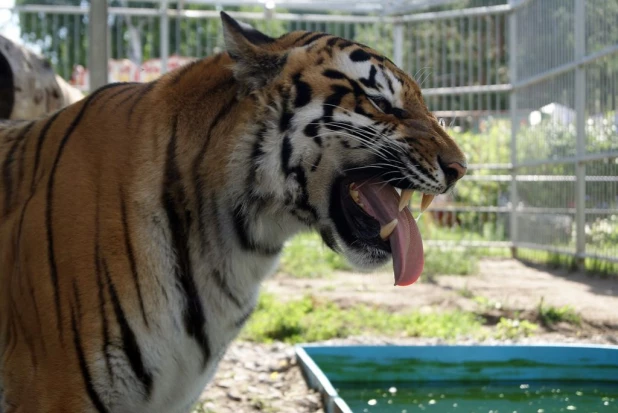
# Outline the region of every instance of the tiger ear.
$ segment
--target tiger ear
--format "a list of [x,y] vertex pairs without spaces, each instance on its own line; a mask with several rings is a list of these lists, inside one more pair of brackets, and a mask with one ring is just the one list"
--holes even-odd
[[285,54],[269,50],[268,46],[276,41],[247,24],[237,21],[224,12],[220,12],[225,43],[228,53],[235,63],[233,71],[236,78],[246,87],[253,90],[263,87],[279,73],[285,62]]

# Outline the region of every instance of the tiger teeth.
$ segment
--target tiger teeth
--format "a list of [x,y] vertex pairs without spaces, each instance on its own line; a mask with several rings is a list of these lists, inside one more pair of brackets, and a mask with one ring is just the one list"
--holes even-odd
[[423,195],[421,203],[421,212],[424,212],[429,206],[435,197],[434,195],[424,194]]
[[401,212],[410,202],[410,200],[415,190],[405,189],[403,190],[402,190],[398,208],[398,211]]
[[352,198],[356,203],[360,203],[360,199],[359,192],[356,190],[350,189],[350,191],[349,191]]
[[394,220],[383,226],[382,227],[380,231],[380,237],[384,240],[388,239],[391,234],[392,234],[398,223],[398,219],[394,219]]

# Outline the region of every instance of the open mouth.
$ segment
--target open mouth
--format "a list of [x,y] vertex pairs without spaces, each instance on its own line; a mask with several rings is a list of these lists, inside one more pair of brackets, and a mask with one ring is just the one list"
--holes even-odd
[[[408,207],[411,198],[414,191],[410,189],[402,189],[401,196],[393,186],[372,180],[354,180],[345,177],[336,186],[335,191],[338,197],[342,221],[338,226],[338,230],[344,237],[350,246],[375,251],[381,251],[384,255],[391,254],[393,259],[393,267],[396,286],[401,286],[409,285],[417,281],[422,272],[424,264],[422,239],[417,224]],[[421,210],[425,211],[435,196],[424,194],[421,203]]]

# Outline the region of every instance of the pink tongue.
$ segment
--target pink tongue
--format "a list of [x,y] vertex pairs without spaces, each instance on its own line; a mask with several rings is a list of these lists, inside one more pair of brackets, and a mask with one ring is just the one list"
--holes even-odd
[[397,218],[399,223],[389,239],[392,251],[395,280],[395,285],[402,286],[410,285],[417,281],[421,274],[424,266],[423,247],[422,241],[418,227],[408,208],[404,208],[401,212],[398,211],[399,195],[392,186],[381,183],[365,182],[357,186],[361,200],[367,212],[379,221],[382,226]]

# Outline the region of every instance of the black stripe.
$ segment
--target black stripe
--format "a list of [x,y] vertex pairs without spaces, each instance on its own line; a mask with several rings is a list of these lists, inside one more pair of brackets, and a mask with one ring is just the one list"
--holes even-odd
[[130,107],[128,111],[127,123],[131,123],[131,119],[134,111],[136,107],[149,92],[153,89],[155,85],[155,81],[153,81],[146,84],[141,84],[142,88],[137,95],[137,96]]
[[108,267],[104,257],[102,261],[103,272],[105,276],[108,288],[108,292],[110,297],[118,325],[120,329],[123,346],[123,350],[129,362],[134,373],[144,386],[145,394],[145,399],[149,400],[152,390],[153,381],[152,374],[145,368],[142,358],[141,351],[134,333],[129,324],[126,318],[118,297],[117,293],[110,275]]
[[[114,109],[118,110],[120,107],[130,100],[135,97],[135,94],[130,94],[115,104]],[[128,88],[128,90],[132,90],[136,88]]]
[[246,322],[248,320],[255,310],[255,308],[253,305],[249,310],[240,317],[235,323],[235,325],[237,328],[241,328]]
[[331,88],[333,90],[333,94],[329,95],[324,101],[323,106],[324,117],[323,118],[326,123],[330,122],[332,121],[332,117],[336,108],[339,107],[344,96],[352,92],[352,90],[346,87],[337,85],[332,85]]
[[[20,187],[23,180],[24,174],[25,155],[28,141],[27,136],[25,138],[23,141],[18,159],[18,172],[17,187]],[[33,122],[26,127],[25,135],[28,134],[34,124]]]
[[176,162],[177,117],[173,120],[172,133],[167,149],[164,180],[162,190],[161,200],[167,216],[169,228],[172,238],[172,252],[177,262],[175,266],[175,275],[179,286],[185,297],[185,307],[183,311],[185,328],[188,335],[195,339],[203,354],[202,366],[205,367],[211,356],[211,350],[205,331],[205,317],[201,300],[194,281],[188,241],[191,222],[191,215],[188,209],[186,195],[179,168]]
[[307,83],[301,80],[302,75],[299,73],[295,75],[294,74],[293,79],[294,85],[296,90],[296,94],[294,102],[295,109],[306,105],[310,102],[312,94],[312,90],[311,86]]
[[341,40],[338,44],[339,49],[342,50],[343,50],[348,47],[355,45],[355,43],[350,41],[346,39],[341,39]]
[[291,173],[291,169],[289,165],[292,154],[292,147],[289,136],[285,135],[282,142],[281,153],[281,168],[283,172],[286,177]]
[[103,341],[102,348],[102,353],[104,354],[106,367],[109,376],[112,381],[114,377],[111,365],[111,356],[109,352],[110,340],[109,326],[105,306],[105,297],[104,286],[101,273],[102,273],[99,251],[99,245],[97,241],[96,246],[95,263],[97,278],[97,284],[99,307],[102,323],[101,325]]
[[369,77],[367,78],[361,78],[359,79],[361,83],[365,86],[369,88],[371,88],[379,90],[378,84],[376,81],[377,70],[375,66],[376,65],[372,65],[370,71]]
[[141,312],[144,323],[148,328],[149,324],[146,314],[139,279],[135,257],[132,245],[126,208],[124,191],[120,188],[121,209],[121,213],[123,228],[123,233],[127,255],[130,265],[131,272],[134,284],[137,294]]
[[[197,203],[197,207],[199,235],[201,243],[201,251],[203,252],[206,244],[205,235],[206,237],[205,206],[204,193],[206,189],[203,178],[200,173],[200,167],[203,162],[207,152],[209,144],[212,139],[212,134],[216,126],[228,115],[231,110],[238,102],[234,94],[233,97],[221,108],[212,121],[205,136],[203,144],[193,162],[192,167],[192,175],[195,188],[195,196]],[[219,88],[213,91],[214,94]]]
[[35,187],[36,177],[38,171],[42,146],[46,138],[48,132],[51,126],[56,119],[62,111],[58,111],[46,122],[41,131],[37,140],[37,144],[35,154],[34,164],[33,168],[31,186],[31,191],[34,191]]
[[392,95],[393,94],[395,93],[392,82],[391,77],[386,74],[384,74],[385,79],[386,78],[389,89]]
[[294,46],[295,46],[301,41],[307,37],[315,33],[310,31],[305,33],[299,37],[294,41]]
[[102,274],[99,237],[100,231],[100,187],[97,187],[96,202],[95,224],[94,245],[94,256],[99,306],[100,314],[102,322],[101,324],[103,341],[102,346],[102,353],[104,354],[107,371],[111,381],[113,382],[114,378],[113,371],[111,365],[111,356],[109,352],[110,340],[110,336],[109,327],[105,305],[105,294],[104,283]]
[[281,252],[281,247],[275,248],[257,244],[250,236],[248,226],[249,221],[246,215],[243,211],[241,205],[237,205],[232,214],[235,231],[238,237],[241,248],[247,251],[264,255],[275,255]]
[[281,115],[279,121],[279,130],[282,132],[286,131],[290,126],[291,121],[294,115],[294,113],[290,110],[289,106],[290,100],[289,91],[282,90],[280,91],[281,95],[281,105],[282,103]]
[[267,127],[262,123],[256,134],[250,159],[251,167],[251,171],[248,175],[247,184],[248,188],[252,186],[257,172],[258,166],[258,162],[265,154],[261,144],[264,142],[267,131]]
[[171,80],[170,84],[172,85],[176,85],[183,77],[200,63],[202,62],[201,58],[200,60],[196,60],[187,64],[180,68],[176,69],[176,72]]
[[317,33],[306,40],[302,45],[302,46],[306,46],[321,38],[328,36],[330,35],[326,33]]
[[81,301],[79,295],[79,293],[75,278],[72,279],[72,284],[75,301],[77,309],[77,318],[81,323],[83,311],[82,310]]
[[81,341],[80,334],[78,330],[73,307],[71,305],[71,320],[75,349],[77,354],[79,366],[80,368],[88,396],[98,413],[108,413],[107,409],[100,399],[98,394],[94,388],[93,382],[88,367]]
[[12,173],[11,167],[14,160],[14,156],[24,134],[20,134],[12,139],[13,143],[11,147],[7,153],[2,165],[2,170],[4,190],[4,204],[3,215],[5,216],[9,213],[12,203],[13,190]]
[[339,40],[341,40],[341,38],[339,37],[331,37],[327,42],[327,46],[332,48],[332,47],[336,45]]
[[[107,104],[115,98],[130,91],[134,89],[134,86],[142,84],[140,83],[134,82],[130,82],[123,85],[126,86],[126,87],[112,93],[109,96],[102,104],[100,110],[103,110],[107,105]],[[131,98],[131,94],[129,97],[125,98],[122,102],[123,102]],[[120,103],[114,107],[117,109],[121,104],[122,103]]]
[[316,160],[311,167],[311,171],[314,172],[316,171],[322,159],[322,155],[323,154],[319,153]]
[[356,49],[349,55],[350,59],[354,62],[360,62],[367,61],[371,59],[371,55],[367,52],[361,49]]
[[11,295],[10,301],[14,311],[11,311],[11,315],[13,319],[13,323],[19,328],[20,332],[21,338],[25,341],[28,348],[27,353],[29,353],[35,372],[38,367],[38,361],[37,359],[33,341],[33,335],[25,329],[23,320],[21,315],[19,311],[13,295]]
[[218,287],[228,298],[231,301],[240,309],[244,308],[243,304],[237,296],[231,291],[230,287],[225,278],[224,278],[219,270],[215,269],[212,273],[213,278],[215,281]]
[[[33,285],[30,278],[27,274],[24,274],[24,278],[26,278],[28,285],[28,290],[32,304],[32,308],[34,308],[34,313],[38,329],[40,333],[39,333],[42,337],[42,327],[40,313],[35,295]],[[44,340],[40,340],[41,346],[44,354],[46,353],[46,349]]]
[[[99,89],[95,92],[87,97],[76,117],[74,118],[62,139],[51,170],[47,188],[46,205],[46,230],[48,245],[48,262],[50,269],[50,276],[54,291],[54,296],[57,319],[57,327],[60,333],[61,341],[63,336],[62,315],[60,297],[60,286],[58,280],[58,272],[54,249],[53,224],[53,196],[55,176],[63,151],[67,143],[69,138],[81,120],[92,99],[105,90],[110,87],[114,87],[116,84],[110,84]],[[50,124],[58,113],[50,121],[46,127]],[[41,136],[46,135],[43,132]]]
[[322,239],[329,248],[335,252],[340,252],[340,250],[338,246],[333,232],[330,228],[326,227],[320,229],[319,233],[320,233]]
[[142,83],[134,82],[116,82],[114,83],[108,84],[99,88],[91,93],[92,94],[88,96],[89,99],[92,95],[92,99],[91,104],[93,104],[97,101],[103,98],[106,94],[99,93],[100,91],[118,88],[124,86],[128,84],[139,85],[143,84]]
[[343,73],[337,70],[331,69],[327,69],[322,72],[322,74],[326,77],[327,77],[331,79],[348,79],[348,77]]

